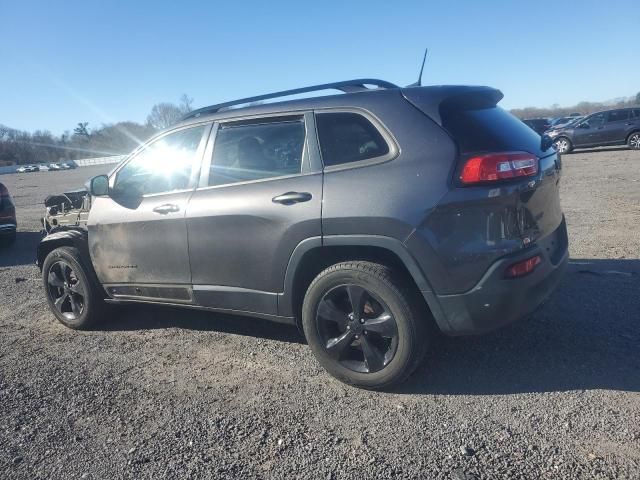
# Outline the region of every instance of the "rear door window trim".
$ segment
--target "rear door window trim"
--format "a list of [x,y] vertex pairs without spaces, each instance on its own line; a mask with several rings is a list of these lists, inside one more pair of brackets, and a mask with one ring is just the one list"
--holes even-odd
[[[215,121],[205,149],[200,172],[200,177],[197,183],[196,191],[224,188],[298,177],[319,173],[320,169],[314,168],[314,158],[318,156],[313,152],[318,146],[310,138],[316,128],[312,113],[308,111],[288,111],[290,112],[267,113],[258,115],[240,116]],[[263,120],[267,123],[276,123],[290,121],[293,117],[302,119],[305,129],[305,139],[302,157],[301,171],[296,173],[216,185],[209,185],[209,179],[216,139],[219,131],[226,124],[237,126],[256,124]]]

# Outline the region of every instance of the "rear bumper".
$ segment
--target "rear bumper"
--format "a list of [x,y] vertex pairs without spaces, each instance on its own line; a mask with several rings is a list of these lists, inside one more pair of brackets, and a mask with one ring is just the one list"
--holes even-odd
[[[431,298],[426,298],[430,306],[434,300],[441,310],[433,313],[442,332],[448,335],[467,335],[484,333],[530,315],[552,294],[562,277],[569,259],[566,225],[564,220],[556,231],[540,243],[517,254],[504,257],[493,264],[475,287],[465,293],[453,295],[435,295]],[[512,279],[504,277],[504,272],[511,265],[536,255],[540,255],[543,261],[534,271],[523,277]]]

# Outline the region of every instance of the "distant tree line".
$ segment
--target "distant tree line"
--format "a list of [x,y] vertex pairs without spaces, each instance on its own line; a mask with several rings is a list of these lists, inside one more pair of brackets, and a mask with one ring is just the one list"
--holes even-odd
[[46,130],[38,130],[32,133],[18,130],[0,124],[0,165],[48,163],[86,158],[126,154],[130,152],[157,132],[178,122],[184,114],[192,110],[193,99],[183,94],[178,104],[168,103],[161,103],[154,105],[144,124],[127,121],[104,125],[92,129],[88,122],[79,122],[74,129],[57,136]]
[[640,92],[634,97],[630,97],[607,103],[599,102],[581,102],[576,105],[569,107],[561,107],[556,104],[548,108],[530,107],[509,110],[510,112],[519,118],[523,119],[532,118],[551,118],[567,116],[573,113],[578,113],[585,115],[602,110],[635,106],[640,106]]

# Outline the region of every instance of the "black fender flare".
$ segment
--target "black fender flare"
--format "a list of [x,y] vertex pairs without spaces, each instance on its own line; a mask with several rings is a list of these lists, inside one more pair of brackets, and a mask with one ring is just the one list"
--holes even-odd
[[58,247],[68,246],[77,248],[86,261],[88,266],[93,266],[89,255],[88,246],[88,232],[81,228],[64,227],[53,230],[41,240],[37,247],[36,263],[41,270],[45,259],[50,252]]
[[331,235],[320,237],[313,237],[306,239],[298,244],[291,255],[285,274],[283,293],[278,295],[278,312],[280,316],[295,317],[294,283],[297,270],[306,253],[318,247],[347,246],[355,247],[360,246],[378,247],[389,251],[397,256],[410,274],[425,300],[436,322],[442,331],[449,328],[449,323],[444,313],[429,281],[417,262],[403,243],[396,238],[376,235]]

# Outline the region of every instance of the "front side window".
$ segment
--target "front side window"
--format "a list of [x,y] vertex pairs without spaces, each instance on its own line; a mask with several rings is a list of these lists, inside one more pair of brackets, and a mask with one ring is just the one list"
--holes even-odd
[[608,122],[610,122],[625,121],[629,119],[629,110],[617,110],[609,112]]
[[209,177],[209,186],[229,184],[301,173],[305,136],[305,125],[302,117],[269,120],[265,119],[255,120],[249,123],[232,123],[220,126],[216,135]]
[[345,112],[329,112],[316,114],[316,121],[323,162],[325,167],[370,159],[387,155],[390,151],[389,146],[379,131],[370,121],[360,114]]
[[205,130],[207,126],[199,126],[178,131],[164,136],[154,141],[141,151],[118,172],[113,190],[116,194],[137,196],[187,189],[196,157],[197,150]]
[[593,115],[589,117],[586,121],[591,128],[596,128],[601,126],[604,122],[604,113],[599,113]]

